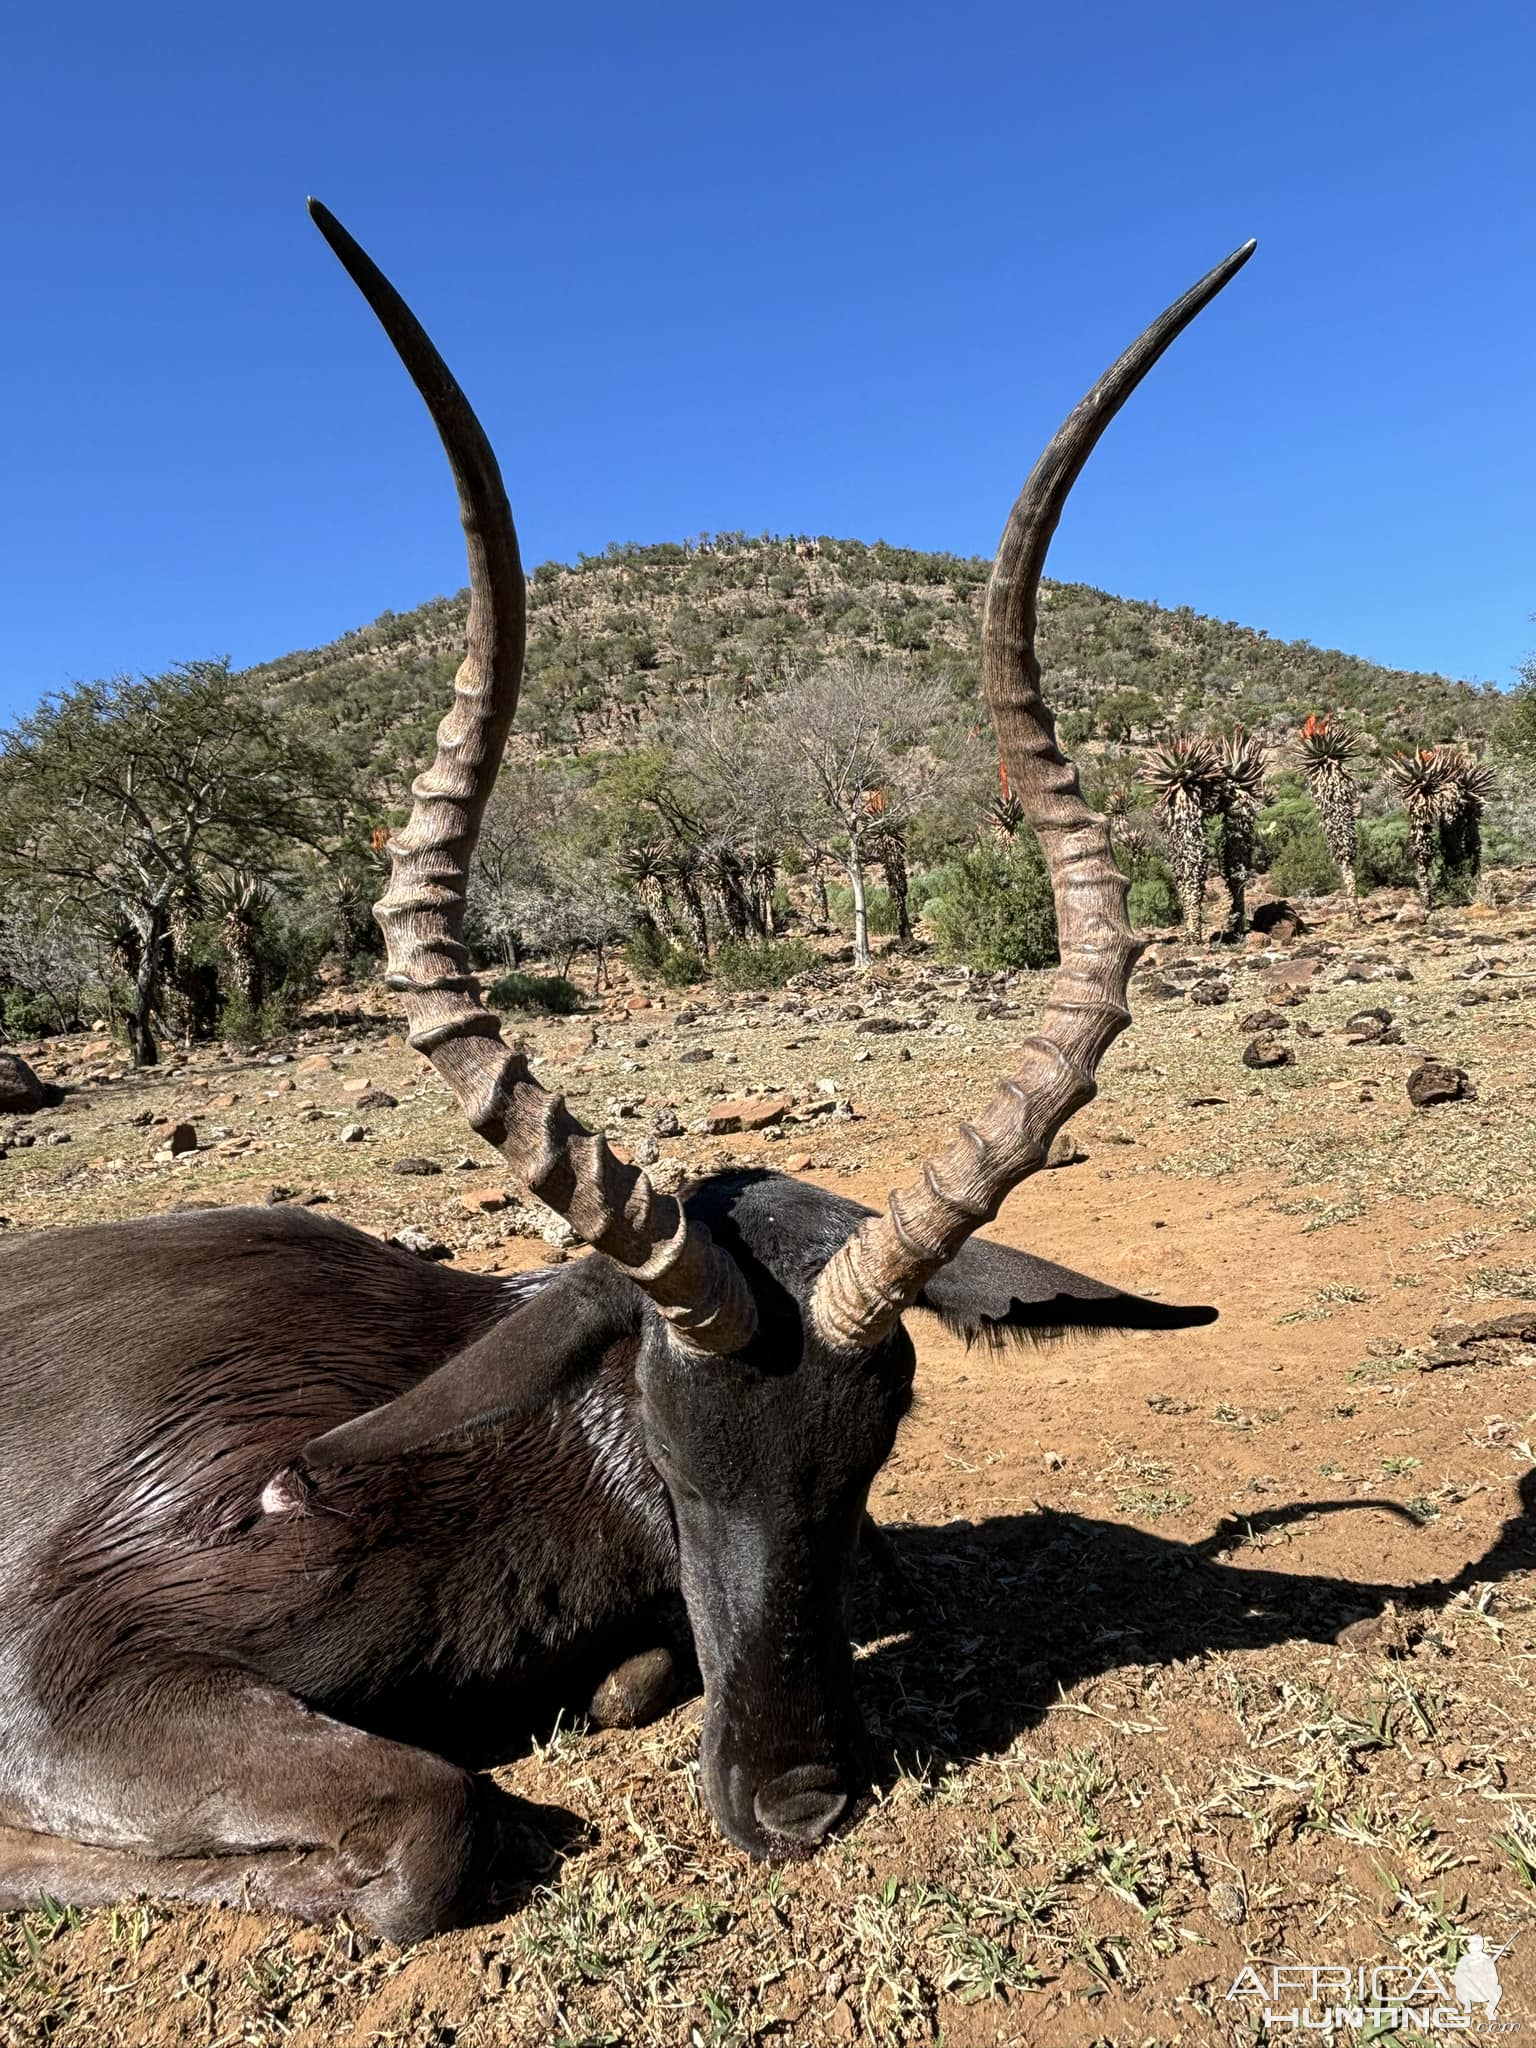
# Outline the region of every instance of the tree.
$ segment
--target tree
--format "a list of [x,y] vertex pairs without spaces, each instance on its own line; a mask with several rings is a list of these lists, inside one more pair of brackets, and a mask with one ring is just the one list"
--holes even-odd
[[150,1065],[159,1057],[152,1020],[161,994],[173,906],[179,894],[215,874],[277,867],[296,844],[320,844],[342,791],[339,769],[330,751],[299,738],[277,709],[232,674],[226,662],[193,662],[156,676],[79,685],[58,694],[0,736],[0,883],[24,890],[40,905],[70,905],[89,927],[122,948],[132,979],[127,1026],[135,1065]]
[[1396,755],[1387,764],[1388,777],[1403,803],[1408,820],[1411,852],[1418,881],[1419,898],[1426,911],[1431,905],[1431,873],[1433,858],[1439,849],[1441,832],[1455,805],[1446,760],[1440,749],[1421,749],[1410,755]]
[[1260,808],[1267,799],[1267,754],[1262,744],[1239,724],[1219,744],[1216,750],[1217,779],[1214,790],[1216,807],[1222,821],[1221,862],[1230,902],[1229,931],[1241,936],[1246,927],[1246,887],[1253,868],[1256,826]]
[[806,843],[814,847],[830,828],[836,835],[853,899],[855,965],[866,966],[870,959],[865,873],[871,844],[886,809],[899,800],[910,806],[935,779],[936,764],[926,745],[948,714],[951,696],[942,681],[919,679],[892,663],[867,664],[849,657],[798,673],[768,703],[765,712],[766,761],[776,763],[788,782],[783,813],[804,818]]
[[1209,863],[1204,821],[1217,807],[1221,772],[1216,751],[1208,740],[1184,732],[1147,752],[1141,778],[1153,798],[1165,828],[1185,932],[1197,941],[1202,936],[1204,893]]
[[1299,735],[1299,765],[1315,802],[1325,839],[1342,878],[1352,921],[1358,922],[1360,915],[1356,872],[1355,819],[1359,806],[1359,789],[1353,766],[1364,746],[1360,736],[1331,713],[1309,715]]

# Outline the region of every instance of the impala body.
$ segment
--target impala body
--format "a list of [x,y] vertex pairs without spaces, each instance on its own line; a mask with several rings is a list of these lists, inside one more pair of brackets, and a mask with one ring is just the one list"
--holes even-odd
[[444,1270],[301,1210],[209,1211],[30,1237],[0,1247],[0,1904],[109,1902],[138,1892],[253,1903],[317,1919],[342,1910],[403,1941],[471,1911],[489,1866],[516,1853],[471,1766],[560,1698],[627,1720],[664,1707],[695,1659],[704,1684],[703,1784],[712,1814],[732,1841],[759,1857],[807,1849],[838,1822],[862,1778],[846,1608],[869,1491],[911,1399],[915,1355],[903,1316],[929,1312],[972,1339],[997,1343],[1092,1327],[1174,1329],[1213,1315],[1138,1298],[974,1236],[1093,1090],[1097,1061],[1120,1028],[1134,949],[1105,826],[1083,803],[1039,695],[1033,643],[1036,585],[1062,502],[1099,434],[1151,363],[1247,258],[1240,250],[1157,321],[1082,402],[1036,466],[1005,531],[987,600],[982,672],[1011,783],[1046,850],[1056,888],[1063,965],[1036,1035],[992,1100],[879,1214],[772,1173],[715,1175],[679,1204],[539,1089],[481,1004],[461,944],[465,873],[517,702],[526,592],[499,469],[467,402],[398,295],[317,204],[316,221],[383,322],[439,426],[460,493],[472,582],[467,657],[378,913],[412,1034],[484,1136],[592,1248],[590,1257],[510,1281]]

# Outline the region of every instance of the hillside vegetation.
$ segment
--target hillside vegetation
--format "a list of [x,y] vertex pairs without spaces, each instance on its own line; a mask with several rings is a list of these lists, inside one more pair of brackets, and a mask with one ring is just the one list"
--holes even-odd
[[[629,744],[653,721],[711,693],[751,699],[797,668],[837,657],[896,658],[917,671],[951,675],[962,690],[974,688],[987,560],[824,538],[814,541],[724,534],[693,543],[614,547],[571,566],[543,563],[530,579],[530,646],[516,745],[560,750]],[[1069,741],[1142,742],[1182,726],[1237,722],[1278,737],[1317,707],[1343,711],[1379,738],[1417,745],[1485,739],[1501,712],[1500,692],[1436,675],[1386,669],[1356,656],[1273,639],[1260,630],[1073,584],[1042,585],[1040,646],[1049,697]],[[402,793],[442,710],[462,650],[467,592],[377,619],[321,649],[294,653],[248,672],[253,685],[320,719],[364,761],[396,763]]]

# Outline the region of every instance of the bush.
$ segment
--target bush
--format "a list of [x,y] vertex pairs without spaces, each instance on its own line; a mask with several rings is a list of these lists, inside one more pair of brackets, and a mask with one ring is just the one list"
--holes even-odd
[[[895,915],[887,888],[866,883],[865,899],[869,933],[873,936],[893,936],[897,928]],[[828,903],[833,926],[851,935],[854,927],[853,897],[851,887],[844,885],[833,885],[828,888]]]
[[645,979],[657,980],[669,987],[681,988],[703,981],[708,972],[705,962],[692,945],[679,945],[667,939],[654,923],[644,923],[635,930],[625,949],[625,957],[632,970]]
[[1132,925],[1141,928],[1179,925],[1182,915],[1171,869],[1158,855],[1148,855],[1135,862],[1127,900],[1127,909]]
[[1269,872],[1272,888],[1284,897],[1329,893],[1341,887],[1341,879],[1319,825],[1314,823],[1289,837],[1271,861]]
[[570,1015],[583,1008],[584,998],[575,985],[563,976],[539,975],[514,970],[501,976],[487,991],[488,1006],[503,1010],[540,1010],[552,1015]]
[[820,966],[820,957],[810,944],[800,938],[752,944],[744,941],[727,941],[717,948],[712,966],[713,977],[720,986],[732,990],[780,988],[794,976]]
[[1328,893],[1340,887],[1340,877],[1325,840],[1315,807],[1309,797],[1299,793],[1284,793],[1260,812],[1255,837],[1257,867],[1268,870],[1272,889],[1285,896]]
[[1358,821],[1356,834],[1357,874],[1361,889],[1414,887],[1417,879],[1411,855],[1409,825],[1405,815],[1399,814],[1383,818]]
[[1057,962],[1058,952],[1054,903],[1045,861],[1034,839],[1021,837],[1006,845],[988,842],[978,844],[939,873],[936,890],[928,898],[925,911],[941,951],[952,958],[986,970],[1043,967]]

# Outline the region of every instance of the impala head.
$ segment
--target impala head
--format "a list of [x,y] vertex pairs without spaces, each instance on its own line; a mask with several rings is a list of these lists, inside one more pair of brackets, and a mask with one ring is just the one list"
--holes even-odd
[[1042,1166],[1055,1132],[1094,1095],[1097,1063],[1129,1019],[1126,987],[1137,954],[1105,822],[1086,807],[1041,698],[1033,632],[1043,560],[1067,495],[1103,429],[1161,353],[1249,257],[1247,244],[1163,314],[1088,393],[1039,460],[1009,517],[986,596],[982,674],[1010,786],[1047,854],[1056,894],[1061,966],[1037,1030],[988,1104],[877,1214],[776,1174],[718,1176],[680,1205],[539,1087],[480,1002],[461,938],[469,859],[516,709],[525,638],[525,587],[513,524],[495,458],[467,401],[399,296],[327,211],[312,201],[315,221],[376,312],[434,416],[458,486],[471,573],[468,648],[432,766],[415,782],[412,818],[391,844],[392,881],[377,910],[414,1046],[434,1061],[480,1135],[503,1152],[520,1178],[604,1258],[563,1268],[516,1317],[517,1344],[486,1339],[396,1402],[310,1446],[318,1462],[389,1456],[492,1417],[527,1414],[573,1390],[616,1340],[633,1341],[640,1430],[676,1521],[682,1584],[706,1685],[703,1773],[712,1812],[733,1841],[760,1855],[815,1841],[838,1819],[857,1781],[858,1734],[845,1610],[865,1500],[911,1398],[915,1355],[902,1316],[926,1309],[970,1339],[1027,1341],[1084,1327],[1175,1328],[1211,1321],[1214,1311],[1150,1302],[974,1237],[1012,1189]]

